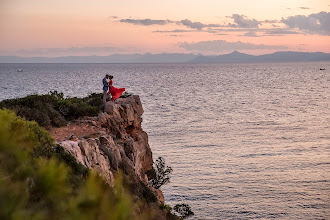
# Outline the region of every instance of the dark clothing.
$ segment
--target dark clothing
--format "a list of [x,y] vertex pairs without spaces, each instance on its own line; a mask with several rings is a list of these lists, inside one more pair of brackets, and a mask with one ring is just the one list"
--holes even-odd
[[104,77],[102,81],[103,83],[103,91],[108,91],[109,87],[109,85],[107,81],[107,80],[106,76],[105,79]]

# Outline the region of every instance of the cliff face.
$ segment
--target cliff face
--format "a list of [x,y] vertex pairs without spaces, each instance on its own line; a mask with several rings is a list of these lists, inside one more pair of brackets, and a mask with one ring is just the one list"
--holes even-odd
[[89,168],[96,170],[105,180],[111,186],[113,186],[116,173],[121,169],[125,175],[135,182],[141,181],[150,188],[153,193],[157,197],[159,202],[164,203],[164,198],[162,192],[151,187],[148,183],[148,179],[146,172],[152,169],[153,163],[152,153],[148,141],[147,133],[142,130],[141,126],[143,110],[139,96],[134,95],[126,98],[120,98],[113,102],[106,102],[104,112],[100,113],[97,117],[86,117],[69,123],[66,127],[54,128],[50,131],[56,142],[64,148],[68,152],[75,157],[77,161]]

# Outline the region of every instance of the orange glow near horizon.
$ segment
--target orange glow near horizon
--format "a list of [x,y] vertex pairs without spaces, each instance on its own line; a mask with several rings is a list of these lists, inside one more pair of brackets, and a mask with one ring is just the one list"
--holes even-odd
[[[323,0],[314,1],[310,0],[277,1],[273,0],[268,1],[254,0],[249,2],[238,0],[229,3],[222,0],[191,1],[185,0],[178,2],[171,0],[164,2],[151,2],[144,0],[137,2],[132,0],[121,2],[101,0],[95,3],[85,0],[80,1],[76,4],[62,0],[54,2],[35,0],[28,1],[18,0],[6,0],[1,2],[0,25],[1,34],[0,39],[0,55],[33,56],[46,56],[50,57],[68,55],[105,55],[117,53],[187,53],[220,54],[230,52],[231,43],[240,42],[244,44],[249,44],[251,48],[242,47],[237,50],[252,54],[259,54],[283,50],[313,52],[317,51],[330,53],[330,33],[329,28],[322,29],[302,29],[298,26],[291,28],[281,21],[291,16],[304,15],[307,19],[309,15],[323,12],[330,16],[328,2]],[[199,48],[192,50],[179,46],[183,43],[191,44],[209,41],[226,41],[229,45],[227,49],[216,51],[209,51]],[[234,20],[234,14],[239,15],[241,20]],[[144,19],[150,19],[153,24],[146,24]],[[75,51],[69,49],[74,47],[80,49]],[[189,20],[190,24],[184,23],[185,19]],[[123,19],[130,19],[124,23]],[[266,45],[262,49],[260,45]],[[161,24],[156,22],[166,22]],[[273,33],[269,34],[270,29]]]

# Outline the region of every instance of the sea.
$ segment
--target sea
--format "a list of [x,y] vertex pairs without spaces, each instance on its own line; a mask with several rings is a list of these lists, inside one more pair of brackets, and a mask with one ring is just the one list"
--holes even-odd
[[234,64],[0,64],[0,100],[22,97],[31,94],[44,94],[55,90],[71,97],[83,97],[91,93],[102,93],[102,79],[106,73],[114,76],[114,86],[119,88],[124,87],[126,91],[140,96],[144,109],[143,128],[148,134],[154,160],[161,156],[173,170],[169,183],[161,187],[165,196],[166,204],[173,206],[180,203],[187,203],[195,214],[191,219],[330,219],[330,62],[316,62],[312,63],[264,63]]

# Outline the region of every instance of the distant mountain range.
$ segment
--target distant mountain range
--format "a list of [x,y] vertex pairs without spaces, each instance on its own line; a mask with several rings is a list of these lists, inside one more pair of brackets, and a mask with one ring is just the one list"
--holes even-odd
[[241,53],[237,51],[231,52],[233,53],[223,55],[213,56],[199,56],[193,59],[191,62],[198,63],[231,63],[235,62],[240,63],[247,63],[252,62],[250,63],[269,62],[293,62],[314,61],[330,61],[330,54],[328,53],[316,52],[312,53],[308,52],[293,52],[289,51],[281,52],[277,52],[270,54],[261,55],[257,56]]
[[0,63],[248,63],[271,62],[298,62],[321,61],[330,61],[330,54],[321,52],[297,52],[287,51],[255,56],[256,55],[249,55],[235,51],[229,54],[213,56],[197,55],[192,54],[174,53],[153,54],[149,53],[143,54],[117,54],[106,56],[70,56],[49,58],[43,57],[29,57],[7,56],[0,56]]

